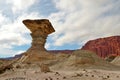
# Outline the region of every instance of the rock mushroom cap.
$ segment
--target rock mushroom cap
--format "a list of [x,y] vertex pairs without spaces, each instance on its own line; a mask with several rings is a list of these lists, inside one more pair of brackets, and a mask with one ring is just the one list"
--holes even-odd
[[27,28],[30,29],[30,30],[32,33],[36,31],[41,30],[39,31],[47,34],[51,34],[52,32],[56,32],[55,31],[52,25],[48,19],[39,19],[35,20],[25,19],[27,20],[23,20],[24,26],[25,24]]

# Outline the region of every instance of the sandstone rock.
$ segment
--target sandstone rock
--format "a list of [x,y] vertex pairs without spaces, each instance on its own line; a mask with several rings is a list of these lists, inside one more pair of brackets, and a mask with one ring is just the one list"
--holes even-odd
[[[76,51],[74,50],[48,50],[47,52],[54,54],[62,54],[60,53],[68,54],[72,54],[73,51]],[[22,57],[23,56],[23,52],[22,54],[18,54],[13,57],[11,57],[9,58],[10,60]],[[8,58],[7,58],[7,59],[8,59]]]
[[21,63],[19,62],[23,63],[26,62],[26,63],[31,62],[35,62],[39,61],[38,62],[40,61],[54,59],[55,57],[54,55],[49,53],[44,47],[46,42],[47,36],[53,32],[55,32],[55,31],[52,25],[49,21],[50,20],[45,19],[37,20],[30,20],[26,19],[28,20],[23,20],[23,22],[26,26],[31,32],[32,40],[32,46],[24,53],[23,54],[21,58],[20,58],[18,62]]
[[0,66],[0,74],[4,73],[6,70],[13,70],[13,65],[11,65],[15,62],[11,62],[7,63],[8,62],[4,63]]
[[104,58],[112,54],[119,55],[120,55],[120,36],[111,36],[113,37],[102,38],[94,40],[89,41],[81,48],[84,50],[89,50],[94,52],[99,56],[103,58]]
[[47,73],[45,72],[50,72],[50,69],[48,65],[47,64],[43,64],[43,62],[40,66],[41,72]]
[[117,56],[111,63],[115,65],[116,65],[120,66],[120,56]]
[[61,53],[70,54],[74,51],[76,50],[49,50],[50,53],[55,53],[56,54]]
[[84,68],[84,69],[87,68],[92,68],[97,69],[95,68],[102,69],[100,68],[105,69],[111,69],[115,66],[112,65],[108,62],[104,60],[99,57],[93,52],[86,50],[75,50],[71,55],[65,58],[62,58],[64,59],[59,61],[51,67],[51,69],[55,69],[58,70],[56,69],[60,70],[58,69],[69,70],[78,70]]
[[43,51],[47,50],[45,49],[44,46],[46,42],[46,39],[49,33],[50,35],[52,32],[56,32],[55,31],[52,25],[49,21],[50,20],[44,19],[40,19],[42,20],[24,20],[23,22],[26,26],[32,33],[31,34],[33,40],[32,41],[32,45],[30,49],[28,51],[38,50]]
[[95,62],[95,61],[91,53],[92,52],[84,51],[80,50],[82,51],[78,50],[75,50],[77,51],[74,51],[72,56],[75,56],[75,65],[82,64],[94,64]]

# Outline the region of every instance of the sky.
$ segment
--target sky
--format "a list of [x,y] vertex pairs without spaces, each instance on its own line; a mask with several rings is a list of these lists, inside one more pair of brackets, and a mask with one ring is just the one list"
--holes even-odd
[[80,49],[87,41],[95,39],[104,37],[120,35],[120,0],[0,0],[0,58],[11,57],[17,54],[19,54],[25,52],[31,45],[32,38],[31,38],[30,34],[30,30],[26,28],[24,24],[21,22],[25,19],[49,19],[53,26],[56,31],[48,36],[46,46],[45,44],[46,49],[51,50],[75,49]]

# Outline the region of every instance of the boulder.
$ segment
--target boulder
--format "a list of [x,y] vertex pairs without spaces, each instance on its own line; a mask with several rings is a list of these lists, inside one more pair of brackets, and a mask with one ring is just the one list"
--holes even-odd
[[43,64],[43,62],[40,66],[41,72],[48,73],[46,72],[51,72],[49,66],[47,64]]

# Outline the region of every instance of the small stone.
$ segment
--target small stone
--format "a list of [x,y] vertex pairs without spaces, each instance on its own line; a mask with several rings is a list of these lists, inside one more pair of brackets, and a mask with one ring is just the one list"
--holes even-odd
[[88,76],[87,73],[85,76],[89,77]]
[[48,80],[46,77],[45,80]]
[[110,76],[107,76],[108,79]]
[[119,78],[119,76],[115,76],[118,78]]
[[45,72],[44,73],[50,72],[50,70],[47,64],[41,64],[40,66],[41,72]]
[[80,77],[84,75],[82,74],[78,74],[75,76],[79,76]]
[[94,75],[91,76],[94,77]]
[[50,80],[54,80],[50,77],[49,78]]
[[64,79],[66,79],[65,75],[63,78]]
[[59,72],[56,72],[55,75],[60,75]]

